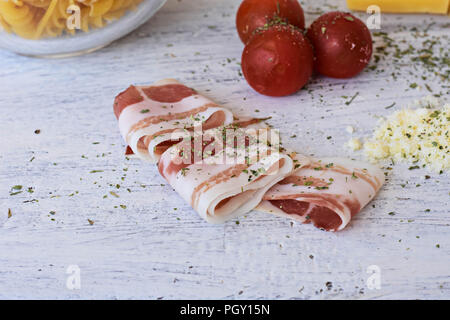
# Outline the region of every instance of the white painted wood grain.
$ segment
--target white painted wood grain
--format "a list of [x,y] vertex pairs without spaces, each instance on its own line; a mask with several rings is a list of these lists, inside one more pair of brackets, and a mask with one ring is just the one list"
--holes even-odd
[[[388,181],[375,201],[359,214],[345,231],[333,234],[257,212],[222,225],[208,225],[161,179],[153,166],[123,157],[123,145],[112,110],[113,97],[130,84],[143,84],[167,77],[175,77],[239,113],[272,116],[270,123],[279,128],[287,145],[309,155],[362,157],[342,147],[351,136],[345,130],[347,125],[356,127],[355,137],[369,135],[377,118],[429,93],[424,89],[409,89],[410,82],[421,82],[422,66],[408,63],[398,66],[387,60],[381,60],[376,71],[369,70],[351,80],[335,80],[318,77],[304,90],[291,97],[274,99],[261,96],[252,91],[240,74],[238,64],[243,47],[235,33],[234,18],[239,1],[199,0],[169,0],[163,9],[149,22],[129,36],[98,52],[86,56],[61,60],[37,60],[0,52],[0,244],[0,298],[230,298],[234,299],[255,298],[308,299],[450,298],[449,176],[418,170],[409,171],[407,165],[397,165],[389,172]],[[419,15],[403,16],[385,15],[382,21],[382,30],[395,40],[418,45],[427,38],[413,37],[410,28],[428,29],[429,37],[443,36],[448,17]],[[319,15],[318,9],[333,10],[333,1],[303,1],[308,24]],[[73,291],[66,289],[66,269],[70,264],[81,267],[81,289]],[[381,290],[368,290],[366,268],[377,264],[381,269]],[[440,78],[429,76],[428,85],[448,99],[448,89]],[[9,196],[10,187],[19,184],[35,192]],[[352,96],[360,92],[352,104],[346,106],[344,96]],[[441,39],[441,44],[448,52],[448,38]],[[338,8],[345,8],[343,1],[336,1]],[[384,108],[394,102],[396,106],[388,111]],[[110,191],[116,192],[121,198],[111,196]],[[391,72],[400,73],[395,81]],[[8,207],[13,213],[8,219]]]

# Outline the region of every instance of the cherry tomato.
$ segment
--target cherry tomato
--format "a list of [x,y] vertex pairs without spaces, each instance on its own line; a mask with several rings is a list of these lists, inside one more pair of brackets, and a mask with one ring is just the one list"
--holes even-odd
[[243,43],[246,44],[256,29],[262,27],[272,19],[277,16],[283,21],[303,29],[305,28],[305,22],[304,13],[302,8],[297,0],[244,0],[241,4],[238,11],[236,21],[237,29],[240,37]]
[[361,72],[368,64],[372,54],[372,40],[370,32],[363,22],[349,13],[339,12],[331,12],[321,16],[313,22],[308,30],[307,35],[313,45],[315,52],[315,70],[323,75],[336,78],[349,78],[354,76]]
[[292,26],[279,24],[271,26],[255,33],[246,46],[242,56],[242,68],[244,76],[251,87],[259,93],[270,96],[283,96],[293,94],[302,88],[307,82],[311,76],[313,71],[313,50],[311,44],[299,29]]

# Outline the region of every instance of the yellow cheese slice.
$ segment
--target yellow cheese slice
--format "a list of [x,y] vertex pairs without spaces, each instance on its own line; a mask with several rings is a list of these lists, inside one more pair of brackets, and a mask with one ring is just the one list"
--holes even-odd
[[374,5],[380,7],[382,14],[383,12],[390,13],[424,13],[447,14],[450,4],[450,0],[347,0],[347,5],[350,10],[362,11],[366,11],[369,6]]

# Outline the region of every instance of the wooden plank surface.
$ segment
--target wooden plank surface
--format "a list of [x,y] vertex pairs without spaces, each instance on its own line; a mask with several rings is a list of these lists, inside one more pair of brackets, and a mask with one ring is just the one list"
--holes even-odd
[[[355,137],[366,137],[374,128],[377,118],[430,94],[425,85],[448,100],[448,84],[420,63],[411,63],[411,54],[397,59],[392,45],[376,52],[382,58],[358,77],[346,81],[316,77],[306,89],[293,96],[277,99],[260,96],[250,89],[240,73],[239,61],[243,47],[236,34],[234,22],[239,0],[169,0],[160,12],[141,28],[105,49],[85,56],[58,60],[31,59],[0,51],[0,265],[0,298],[221,298],[244,299],[262,298],[307,299],[450,298],[450,248],[449,175],[408,169],[408,165],[395,165],[388,173],[388,181],[376,199],[354,219],[345,231],[334,234],[257,212],[221,225],[208,225],[159,176],[154,166],[123,157],[124,146],[112,111],[113,96],[131,84],[144,84],[168,77],[176,78],[241,114],[273,117],[269,122],[280,130],[286,145],[306,154],[363,158],[362,154],[346,149],[343,144],[352,137],[345,129],[349,124],[356,128]],[[382,48],[389,40],[383,32],[403,49],[408,47],[421,48],[426,40],[437,40],[432,52],[438,55],[449,54],[448,17],[428,15],[382,15],[381,30],[374,30],[375,46]],[[345,8],[344,1],[303,1],[308,24],[322,12]],[[67,267],[77,264],[81,271],[81,289],[72,291],[66,287]],[[369,289],[367,268],[373,265],[380,267],[381,289]],[[11,187],[23,185],[23,193],[10,195]],[[356,94],[354,102],[346,104]],[[395,102],[391,109],[384,108]]]

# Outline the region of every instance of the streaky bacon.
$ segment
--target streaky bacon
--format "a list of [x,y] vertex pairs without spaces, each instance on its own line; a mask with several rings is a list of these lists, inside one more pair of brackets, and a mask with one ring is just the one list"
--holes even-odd
[[[346,227],[352,218],[364,208],[375,196],[384,182],[383,172],[377,167],[361,162],[337,158],[314,159],[294,152],[288,153],[273,144],[274,140],[264,140],[260,134],[270,131],[261,119],[247,118],[235,118],[231,112],[199,94],[194,90],[172,79],[166,79],[147,86],[131,86],[117,96],[114,102],[114,113],[118,120],[121,133],[127,144],[126,155],[157,163],[160,173],[170,184],[205,220],[215,223],[225,221],[254,209],[312,224],[326,231],[339,231]],[[239,133],[230,140],[225,137],[230,129],[232,133]],[[232,159],[245,158],[245,162],[229,161],[230,154]]]
[[372,165],[361,162],[336,158],[326,158],[324,159],[312,159],[308,165],[299,167],[294,173],[270,189],[265,195],[257,210],[293,219],[305,223],[311,223],[321,229],[328,231],[338,231],[344,229],[353,217],[363,209],[375,196],[380,189],[384,181],[384,174],[380,169]]
[[[185,139],[181,142],[172,146],[162,154],[158,164],[158,168],[161,174],[178,193],[198,212],[200,216],[209,222],[218,223],[246,213],[257,206],[268,189],[291,173],[294,167],[291,157],[276,150],[267,144],[259,143],[259,130],[267,130],[266,126],[259,120],[240,120],[231,125],[209,130],[191,139]],[[238,137],[242,144],[237,143],[238,139],[227,140],[224,134],[229,128]]]
[[117,96],[114,102],[114,113],[119,122],[119,127],[122,135],[128,146],[125,154],[129,155],[134,154],[141,159],[156,163],[163,152],[179,141],[172,141],[172,133],[177,130],[192,131],[195,127],[203,126],[205,130],[233,123],[233,114],[228,110],[220,106],[188,87],[172,79],[165,79],[148,86],[131,86]]

